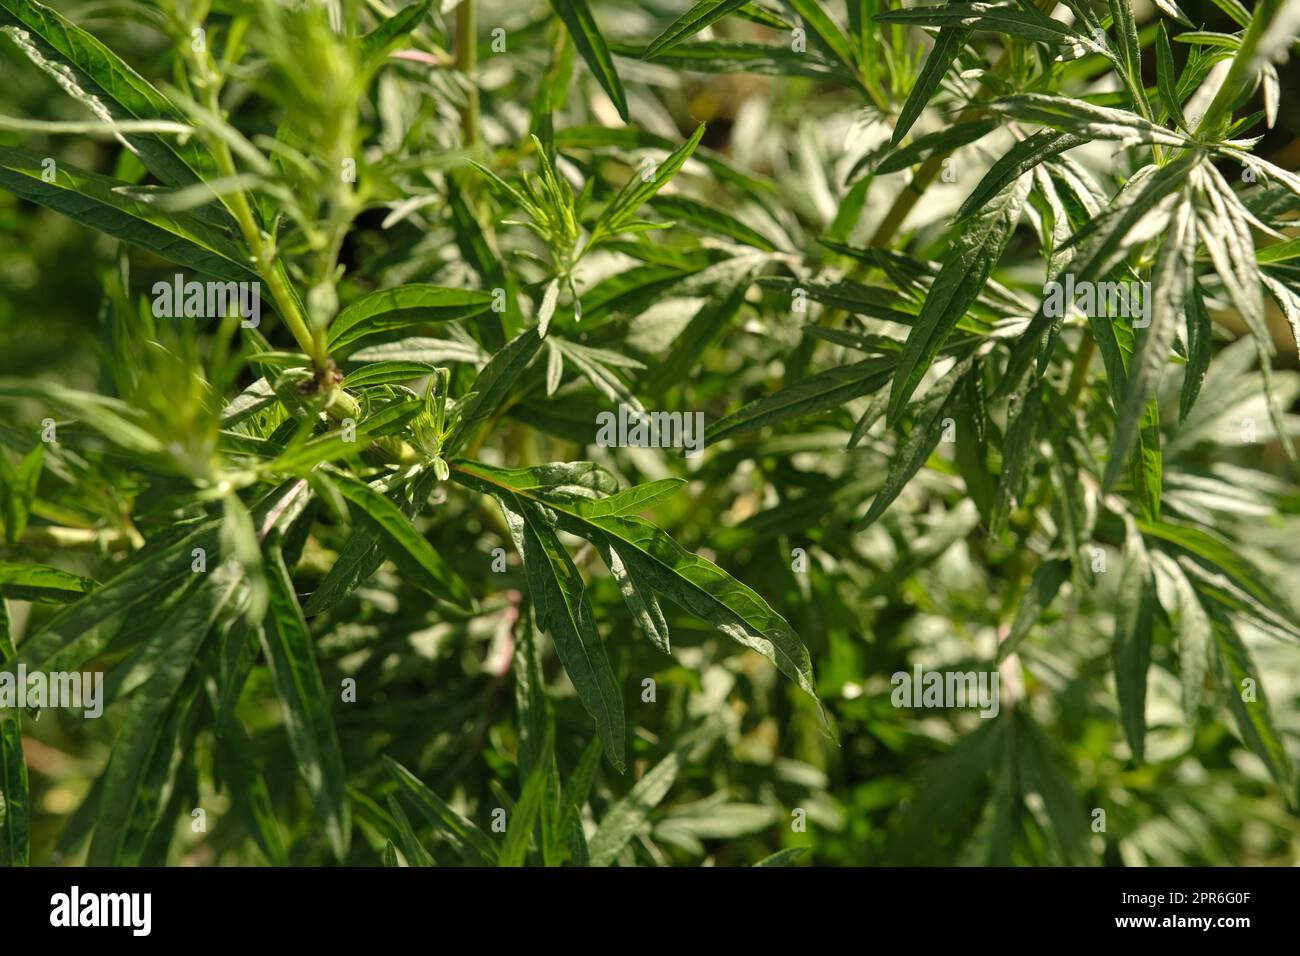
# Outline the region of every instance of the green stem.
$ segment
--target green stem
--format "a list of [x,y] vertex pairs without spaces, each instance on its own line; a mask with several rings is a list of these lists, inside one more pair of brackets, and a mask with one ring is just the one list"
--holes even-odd
[[1254,81],[1252,74],[1260,41],[1281,8],[1282,0],[1261,0],[1255,10],[1245,35],[1233,59],[1228,73],[1196,129],[1197,135],[1215,131],[1245,95]]
[[477,84],[477,33],[474,0],[462,0],[456,15],[455,59],[457,67],[466,74],[469,80],[466,103],[461,112],[463,142],[466,147],[474,145],[478,140],[479,112],[479,92]]
[[[329,357],[322,340],[317,340],[310,331],[284,274],[277,261],[273,247],[265,242],[245,191],[237,190],[223,198],[237,222],[244,240],[255,260],[258,272],[267,285],[280,315],[301,349],[309,356],[318,372],[324,372],[329,366]],[[221,113],[219,99],[220,81],[211,53],[205,51],[202,56],[193,58],[196,84],[205,91],[208,109],[217,115]],[[205,136],[221,177],[235,177],[237,171],[229,145],[218,136]]]

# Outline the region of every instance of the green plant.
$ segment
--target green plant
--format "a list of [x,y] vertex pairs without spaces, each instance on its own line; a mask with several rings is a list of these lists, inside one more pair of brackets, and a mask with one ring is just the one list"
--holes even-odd
[[[1296,608],[1295,372],[1276,368],[1269,298],[1300,335],[1300,241],[1284,235],[1300,208],[1300,179],[1257,149],[1283,115],[1279,66],[1295,43],[1296,3],[1217,1],[1233,32],[1201,30],[1172,2],[1141,30],[1131,3],[734,2],[512,5],[464,0],[446,17],[429,3],[182,0],[126,5],[113,50],[75,20],[33,0],[0,0],[7,54],[45,72],[71,100],[18,91],[61,119],[0,119],[0,188],[106,236],[94,249],[99,300],[71,302],[94,359],[0,378],[3,543],[0,663],[38,673],[105,671],[103,723],[46,708],[39,734],[93,767],[46,765],[39,811],[20,738],[40,711],[0,710],[0,860],[69,858],[107,865],[167,862],[582,864],[695,861],[787,865],[809,846],[817,862],[1214,862],[1296,858]],[[889,678],[922,667],[995,674],[993,714],[936,720],[892,700]],[[708,414],[703,457],[598,440],[594,414],[624,409],[689,442],[689,415]]]

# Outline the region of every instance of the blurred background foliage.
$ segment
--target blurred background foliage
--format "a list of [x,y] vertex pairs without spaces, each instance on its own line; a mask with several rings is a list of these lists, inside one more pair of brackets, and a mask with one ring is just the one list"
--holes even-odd
[[[784,848],[807,847],[800,864],[1300,864],[1300,819],[1221,707],[1207,703],[1194,726],[1183,719],[1168,633],[1155,642],[1146,762],[1133,762],[1121,731],[1109,661],[1114,579],[1083,595],[1068,585],[1006,665],[1000,716],[894,708],[889,675],[913,668],[987,670],[1026,569],[1023,540],[991,538],[942,449],[879,523],[855,534],[863,504],[883,481],[889,446],[876,434],[846,452],[857,415],[846,408],[747,435],[687,462],[651,449],[600,449],[591,444],[594,390],[576,378],[548,402],[514,407],[488,445],[508,465],[592,458],[630,484],[679,474],[688,488],[656,509],[655,522],[765,596],[807,643],[836,741],[822,733],[818,708],[761,658],[669,607],[674,652],[667,658],[639,633],[607,575],[591,575],[592,604],[627,700],[633,747],[627,776],[600,762],[584,814],[598,822],[648,770],[683,755],[622,854],[625,863],[750,865]],[[518,799],[520,592],[527,590],[507,535],[485,501],[447,487],[419,526],[484,600],[478,619],[448,622],[388,564],[343,604],[310,620],[326,688],[355,677],[358,702],[334,704],[357,828],[350,862],[376,863],[394,832],[384,755],[398,761],[485,830],[492,810]],[[702,153],[681,174],[674,191],[731,213],[766,236],[780,253],[818,264],[826,255],[818,236],[865,242],[905,180],[880,176],[855,222],[839,223],[847,173],[889,130],[836,78],[696,70],[617,56],[636,127],[676,144],[707,121]],[[464,85],[454,72],[416,60],[389,60],[357,107],[369,163],[398,154],[418,159],[389,175],[400,197],[376,199],[345,239],[340,297],[393,281],[474,282],[457,246],[442,166],[460,150]],[[118,242],[0,191],[0,373],[113,393],[104,358],[116,348],[100,302],[117,265]],[[1196,414],[1167,450],[1173,508],[1207,513],[1287,595],[1300,592],[1300,494],[1275,442],[1243,446],[1231,436],[1244,416],[1266,421],[1253,353],[1223,335]],[[691,367],[634,389],[649,407],[703,409],[712,420],[847,353],[830,343],[813,351],[782,295],[758,288]],[[79,809],[101,773],[121,720],[113,709],[100,722],[53,710],[24,725],[33,796],[32,862],[77,862],[91,821]],[[555,44],[555,18],[547,4],[479,0],[480,138],[501,167],[513,165],[530,129],[530,106]],[[265,863],[223,782],[209,774],[211,736],[198,734],[178,773],[174,839],[160,841],[158,861],[206,865]],[[238,707],[295,864],[328,861],[288,749],[266,669],[255,668]],[[55,6],[158,82],[175,76],[179,7],[118,0],[61,1]],[[106,515],[130,513],[130,471],[99,468],[87,483],[41,479],[49,516],[96,516],[97,543],[41,554],[53,564],[102,579],[117,557]],[[586,147],[574,129],[622,126],[610,99],[579,60],[553,126],[569,172],[618,184],[649,154],[635,147]],[[688,283],[616,301],[618,340],[590,338],[655,366],[705,299]],[[81,120],[86,111],[0,37],[0,115]],[[284,50],[261,50],[231,86],[231,121],[247,134],[273,134],[286,108],[260,58],[305,56],[291,35]],[[1293,647],[1248,636],[1280,731],[1293,756],[1300,747],[1300,667]],[[600,0],[592,9],[615,50],[639,50],[687,8],[677,0]],[[0,140],[131,181],[143,174],[114,140],[0,131]],[[907,222],[910,249],[925,250],[994,157],[979,146],[962,151],[959,181],[930,189]],[[541,658],[557,720],[556,751],[562,779],[572,776],[594,731],[550,652]],[[1300,165],[1300,61],[1280,66],[1283,108],[1257,151],[1290,170]],[[303,546],[295,589],[311,594],[344,541],[326,517]],[[997,277],[1029,290],[1042,274],[1034,234],[1022,228]],[[1300,386],[1286,321],[1273,314],[1278,332],[1277,392],[1292,402]],[[422,21],[426,53],[455,48],[451,3]],[[581,276],[589,290],[633,263],[612,250],[592,255]],[[650,239],[683,257],[713,247],[683,224]],[[731,40],[780,39],[770,27],[730,16],[711,35]],[[1235,29],[1209,0],[1184,0],[1182,9],[1206,29]],[[10,420],[1,429],[12,462],[31,444],[34,422]],[[133,250],[132,283],[141,290],[171,267]],[[420,839],[440,864],[460,858],[444,837],[419,823]],[[19,635],[51,610],[10,601]],[[1103,142],[1076,155],[1104,177],[1112,147]],[[191,833],[188,807],[206,807],[209,833]],[[238,5],[215,0],[207,17],[221,24]],[[490,571],[494,547],[511,554],[505,575]],[[911,32],[903,40],[914,71],[922,35]],[[917,131],[942,127],[944,115],[928,111]],[[1151,24],[1160,11],[1139,1],[1139,23]],[[505,29],[506,53],[493,50],[491,30]],[[1207,490],[1194,476],[1206,469],[1220,480]],[[807,555],[806,573],[793,571],[797,548]],[[1095,809],[1105,811],[1106,831],[1094,832]]]

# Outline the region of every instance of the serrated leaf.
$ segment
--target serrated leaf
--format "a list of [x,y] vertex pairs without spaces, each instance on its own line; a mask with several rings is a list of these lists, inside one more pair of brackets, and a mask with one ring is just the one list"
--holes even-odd
[[1184,135],[1167,129],[1131,111],[1095,105],[1085,101],[1057,95],[1030,93],[1004,97],[989,104],[989,108],[1017,119],[1053,127],[1086,139],[1115,140],[1125,145],[1152,144],[1180,147],[1190,145],[1190,140]]
[[1087,142],[1087,138],[1056,130],[1049,129],[1040,131],[1018,142],[1007,152],[998,158],[964,202],[955,217],[959,220],[966,219],[980,209],[1011,182],[1050,158]]

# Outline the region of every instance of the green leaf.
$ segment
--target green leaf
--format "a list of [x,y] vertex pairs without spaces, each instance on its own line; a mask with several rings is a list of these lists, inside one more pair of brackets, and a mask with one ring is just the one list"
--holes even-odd
[[1064,582],[1070,578],[1071,562],[1064,559],[1049,559],[1041,562],[1035,570],[1030,586],[1022,598],[1011,627],[1005,639],[999,645],[996,659],[999,663],[1016,650],[1050,605]]
[[941,417],[950,400],[956,393],[956,387],[972,365],[973,357],[967,357],[956,364],[919,402],[915,420],[911,430],[905,438],[901,438],[890,461],[885,483],[873,499],[871,506],[855,529],[861,532],[879,518],[930,456],[942,437]]
[[705,126],[702,122],[689,139],[677,148],[661,163],[654,167],[653,175],[646,177],[641,174],[634,175],[627,181],[618,194],[606,207],[591,229],[586,248],[590,249],[607,236],[625,230],[632,223],[637,211],[671,180],[694,152],[704,134]]
[[1175,74],[1175,67],[1167,33],[1162,21],[1158,26],[1156,41],[1157,67],[1157,87],[1162,107],[1174,120],[1180,128],[1187,130],[1191,128],[1182,112],[1181,101],[1177,91],[1177,82]]
[[670,653],[670,642],[667,622],[654,592],[637,577],[630,572],[621,553],[607,541],[598,541],[597,548],[619,587],[626,605],[633,618],[655,645],[665,653]]
[[197,217],[184,213],[167,213],[154,206],[127,197],[116,190],[127,184],[60,162],[54,167],[52,182],[43,180],[46,170],[39,155],[16,148],[0,147],[0,186],[25,199],[43,205],[88,226],[149,251],[169,261],[219,279],[241,282],[258,280],[258,276],[247,264],[248,260],[230,236]]
[[[114,119],[184,122],[185,117],[170,101],[100,41],[52,9],[33,0],[0,0],[0,24],[31,59],[53,76],[64,66],[71,72],[65,75],[86,107],[108,111]],[[125,139],[143,164],[166,185],[184,185],[215,176],[215,162],[195,138],[172,145],[153,135],[125,134]]]
[[332,472],[331,476],[342,495],[358,508],[362,520],[378,532],[380,545],[406,579],[435,597],[443,599],[467,611],[475,609],[475,601],[465,584],[422,535],[416,531],[408,518],[394,502],[362,481],[342,472]]
[[1263,686],[1262,675],[1254,663],[1245,644],[1232,627],[1217,621],[1213,629],[1220,664],[1227,678],[1224,689],[1226,699],[1245,744],[1262,759],[1271,776],[1278,782],[1289,805],[1295,807],[1294,768],[1282,736],[1273,720]]
[[403,855],[411,867],[427,868],[435,865],[432,857],[416,836],[408,818],[396,799],[390,793],[386,800],[389,811],[397,828]]
[[742,282],[713,296],[700,308],[674,340],[672,348],[650,375],[647,387],[652,392],[659,392],[688,381],[692,369],[696,367],[705,352],[736,316],[744,303],[748,284]]
[[585,0],[550,0],[552,8],[564,23],[576,47],[601,86],[609,96],[623,121],[628,122],[628,109],[625,92],[614,66],[609,48],[595,21]]
[[[501,499],[512,494],[516,517],[511,526],[516,535],[535,527],[550,531],[543,523],[553,515],[558,528],[593,541],[608,540],[639,584],[669,598],[685,610],[710,623],[737,642],[760,653],[816,700],[816,691],[808,652],[790,625],[757,594],[712,563],[681,548],[668,534],[649,522],[634,516],[604,514],[600,501],[561,497],[514,488],[507,473],[478,462],[456,461],[453,466],[456,479]],[[572,567],[561,548],[553,557],[563,572]],[[524,523],[517,514],[526,503],[532,506]],[[562,583],[572,583],[575,592],[581,585],[580,577],[573,581],[566,577]],[[550,576],[538,582],[555,591]]]
[[420,0],[404,8],[382,22],[376,29],[362,37],[359,42],[359,52],[362,62],[372,69],[378,66],[391,49],[406,38],[420,23],[426,16],[431,6],[432,0]]
[[267,860],[273,866],[289,866],[290,862],[274,811],[274,807],[264,777],[256,764],[251,743],[241,724],[232,719],[217,734],[219,768],[228,788],[232,803],[243,818],[251,834]]
[[1018,142],[1008,151],[998,158],[964,202],[957,214],[958,221],[965,219],[979,210],[1010,183],[1052,157],[1087,142],[1087,138],[1049,129],[1040,131]]
[[1144,742],[1146,730],[1146,706],[1148,670],[1151,662],[1152,632],[1154,621],[1155,593],[1149,559],[1137,528],[1131,523],[1125,541],[1125,561],[1115,605],[1115,630],[1113,648],[1115,676],[1120,712],[1120,722],[1135,761],[1141,763],[1144,759]]
[[491,419],[505,402],[512,387],[539,351],[543,340],[535,327],[521,333],[503,348],[495,353],[479,373],[467,395],[463,398],[459,410],[459,419],[444,443],[445,456],[453,455],[463,447],[480,427]]
[[1029,192],[1029,178],[1023,177],[1008,186],[978,212],[970,223],[965,226],[929,291],[921,311],[907,339],[891,387],[887,422],[893,426],[948,336],[980,293],[991,271],[1009,242]]
[[138,865],[144,853],[145,843],[167,801],[179,761],[183,727],[199,690],[199,674],[193,667],[211,627],[233,597],[243,578],[243,569],[231,561],[213,570],[167,620],[151,641],[157,652],[148,678],[131,696],[130,708],[108,763],[96,827],[87,860],[91,866]]
[[1118,418],[1103,482],[1105,488],[1111,487],[1128,455],[1148,408],[1154,400],[1175,339],[1178,318],[1185,313],[1186,294],[1194,278],[1194,260],[1196,248],[1196,226],[1190,201],[1184,200],[1175,214],[1172,226],[1158,252],[1153,270],[1147,306],[1149,325],[1139,333],[1136,346],[1130,363],[1123,404],[1118,410]]
[[320,463],[357,455],[374,439],[395,433],[425,410],[425,401],[416,397],[389,402],[359,422],[353,422],[351,430],[342,424],[338,429],[290,447],[266,467],[269,472],[280,474],[305,474]]
[[1115,140],[1124,145],[1151,144],[1181,147],[1191,145],[1187,136],[1160,126],[1150,120],[1129,111],[1100,106],[1073,98],[1047,94],[1028,93],[1004,97],[989,104],[989,108],[1017,119],[1053,127],[1086,139]]
[[409,361],[380,361],[366,364],[347,375],[340,386],[347,389],[360,389],[382,385],[404,383],[431,375],[437,370],[432,363]]
[[35,499],[46,445],[42,442],[37,444],[22,460],[16,468],[12,468],[0,453],[0,495],[3,499],[5,540],[8,547],[13,548],[25,529]]
[[849,71],[851,75],[857,77],[857,67],[851,43],[837,24],[826,12],[822,4],[815,0],[781,0],[784,4],[797,14],[807,28],[814,43],[829,54]]
[[[304,605],[304,614],[313,616],[333,608],[370,577],[383,563],[385,552],[382,532],[375,524],[355,527],[330,570]],[[420,473],[414,480],[386,493],[394,500],[406,518],[413,518],[423,507],[438,478],[431,468]]]
[[[717,73],[738,73],[792,77],[804,77],[841,82],[853,82],[852,73],[829,61],[816,51],[794,52],[789,45],[726,41],[700,41],[680,44],[658,54],[653,60],[656,65],[684,72]],[[616,56],[639,60],[644,57],[644,50],[634,45],[613,43],[609,47]]]
[[1193,564],[1183,566],[1199,569],[1198,579],[1202,581],[1202,590],[1212,593],[1228,606],[1236,606],[1257,618],[1261,625],[1300,641],[1300,624],[1291,605],[1283,595],[1268,585],[1262,572],[1238,553],[1232,543],[1216,532],[1186,524],[1165,520],[1139,520],[1138,526],[1144,535],[1157,539],[1165,546],[1172,545],[1191,559]]
[[[997,119],[984,119],[955,124],[918,138],[906,146],[892,151],[876,166],[874,173],[879,174],[897,172],[936,156],[945,156],[959,148],[983,137],[1001,125]],[[849,175],[849,179],[853,178],[856,167]]]
[[500,504],[524,567],[540,628],[550,636],[563,665],[589,714],[596,722],[599,735],[612,764],[622,773],[625,765],[625,726],[621,691],[596,627],[583,580],[537,502],[503,486],[494,486],[491,492]]
[[698,0],[689,10],[676,20],[654,40],[647,46],[643,56],[648,59],[694,35],[741,7],[747,4],[749,0]]
[[1186,300],[1187,349],[1188,353],[1180,397],[1180,423],[1186,420],[1194,405],[1208,370],[1211,354],[1212,332],[1211,321],[1198,285],[1193,281],[1190,295]]
[[[26,762],[21,740],[22,736],[21,713],[0,707],[0,868],[28,865],[30,820],[29,792]],[[6,602],[0,597],[0,667],[9,664],[15,656],[12,640],[10,619]]]
[[590,866],[603,867],[613,864],[626,845],[645,825],[650,812],[666,797],[686,760],[687,748],[679,748],[669,754],[641,777],[628,793],[607,810],[589,844]]
[[474,290],[448,288],[427,284],[411,284],[369,293],[341,311],[330,326],[328,343],[331,351],[347,350],[366,336],[429,323],[438,323],[473,317],[486,311],[492,306],[492,293]]
[[1108,5],[1112,14],[1113,22],[1119,40],[1118,49],[1118,64],[1134,108],[1146,118],[1151,119],[1153,115],[1143,79],[1140,47],[1135,15],[1129,0],[1108,0]]
[[809,847],[793,847],[783,849],[766,857],[754,864],[755,867],[783,867],[791,865],[808,851]]
[[892,359],[871,358],[851,365],[832,368],[805,378],[770,395],[752,402],[714,422],[706,431],[706,443],[711,444],[767,426],[837,408],[853,399],[878,391],[889,381],[894,363]]
[[[890,142],[890,148],[898,146],[920,116],[969,38],[971,31],[960,27],[946,26],[940,30],[916,80],[912,87],[895,123]],[[880,20],[881,15],[877,14],[876,20]]]
[[0,562],[0,595],[11,599],[51,603],[63,603],[77,600],[95,589],[95,582],[91,579],[72,574],[51,566],[8,562]]
[[519,867],[524,865],[535,825],[542,810],[542,804],[547,792],[551,767],[551,738],[547,736],[537,763],[529,773],[518,801],[511,812],[505,839],[502,844],[498,860],[498,867]]
[[1013,2],[975,3],[953,3],[887,11],[876,16],[877,23],[904,24],[918,26],[953,27],[998,33],[1046,43],[1052,46],[1073,42],[1095,50],[1095,43],[1063,24],[1049,17],[1032,6],[1020,6]]
[[1195,727],[1202,698],[1212,643],[1211,624],[1192,583],[1177,562],[1159,550],[1150,552],[1153,562],[1173,584],[1177,598],[1176,631],[1183,717],[1189,727]]
[[776,252],[776,246],[763,235],[732,216],[716,208],[689,198],[674,195],[657,197],[652,203],[654,210],[669,218],[683,221],[712,234],[723,236],[768,252]]
[[261,641],[281,705],[286,735],[301,776],[311,796],[318,821],[338,862],[346,860],[350,841],[351,825],[343,760],[327,697],[316,660],[313,643],[294,590],[276,534],[267,540],[265,564],[269,593],[269,610],[261,630]]
[[1038,794],[1065,863],[1069,865],[1083,865],[1091,862],[1088,844],[1091,834],[1086,824],[1088,818],[1074,788],[1072,777],[1068,769],[1068,755],[1056,753],[1047,731],[1031,718],[1025,709],[1015,711],[1018,764],[1017,770],[1022,780],[1022,792]]
[[384,762],[389,775],[398,784],[399,792],[406,796],[426,820],[443,834],[466,860],[473,865],[494,864],[497,858],[497,851],[491,840],[474,824],[458,813],[403,766],[385,755]]

